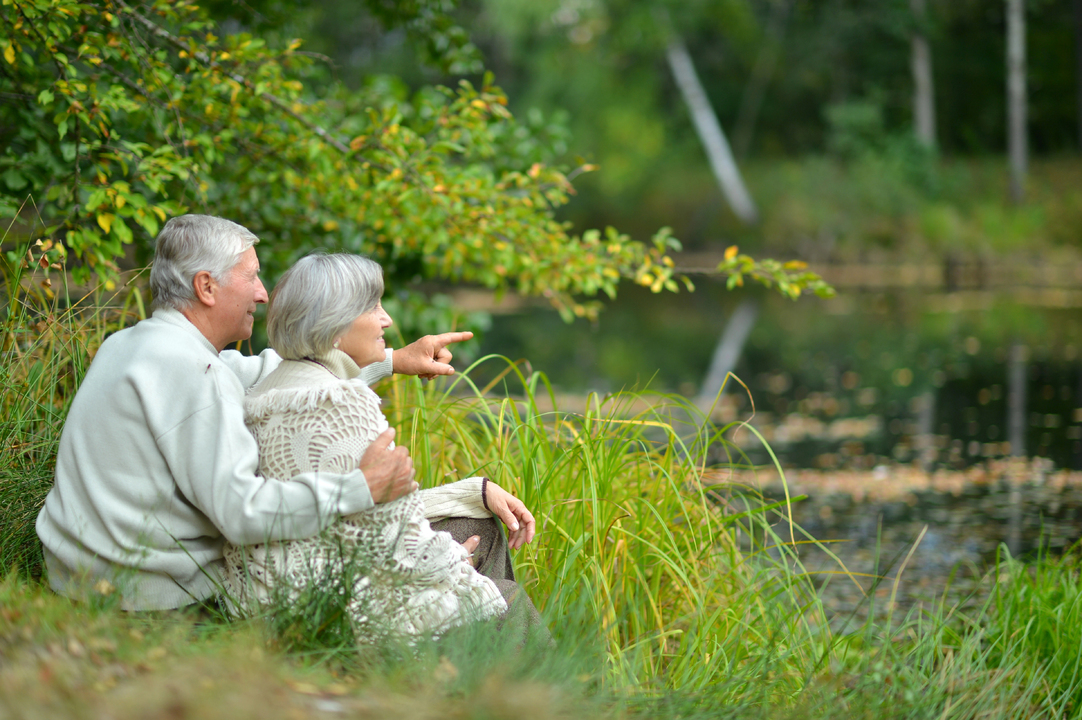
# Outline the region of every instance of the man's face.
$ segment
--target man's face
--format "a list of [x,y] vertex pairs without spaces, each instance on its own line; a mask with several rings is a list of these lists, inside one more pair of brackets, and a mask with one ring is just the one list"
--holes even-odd
[[249,338],[252,333],[256,305],[268,302],[268,295],[259,277],[259,262],[254,247],[249,247],[241,256],[229,275],[225,284],[219,287],[218,300],[215,306],[216,323],[227,343],[235,342]]

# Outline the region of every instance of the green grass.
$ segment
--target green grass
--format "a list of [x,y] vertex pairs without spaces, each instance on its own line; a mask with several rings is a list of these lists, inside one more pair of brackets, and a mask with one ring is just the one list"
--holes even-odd
[[391,644],[360,648],[327,621],[342,604],[331,588],[315,588],[305,602],[278,608],[267,617],[233,623],[216,614],[119,612],[114,593],[75,603],[44,590],[33,520],[49,485],[64,412],[94,350],[107,332],[140,316],[138,305],[72,304],[41,292],[40,278],[16,267],[7,274],[3,368],[0,372],[0,558],[12,571],[0,585],[0,717],[307,717],[337,711],[362,717],[555,718],[1079,717],[1082,713],[1079,667],[1082,609],[1076,556],[1027,564],[1004,557],[990,575],[989,592],[968,610],[943,605],[832,634],[824,608],[791,548],[801,531],[779,524],[786,507],[768,508],[751,492],[719,502],[700,481],[704,448],[722,435],[679,398],[642,392],[593,397],[585,413],[540,410],[539,397],[556,404],[544,377],[500,358],[487,358],[505,371],[491,387],[475,387],[468,372],[438,384],[397,377],[382,387],[386,411],[427,484],[485,473],[523,498],[539,518],[538,538],[516,556],[521,581],[547,619],[557,646],[519,649],[479,625],[409,649]]

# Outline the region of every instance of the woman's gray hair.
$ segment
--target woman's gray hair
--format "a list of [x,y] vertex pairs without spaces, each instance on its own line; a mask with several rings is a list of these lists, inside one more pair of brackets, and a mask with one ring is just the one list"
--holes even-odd
[[281,277],[270,296],[267,318],[267,331],[269,343],[281,357],[288,359],[323,356],[332,348],[335,340],[347,330],[356,318],[374,308],[384,292],[382,267],[368,258],[351,254],[311,254],[300,260]]
[[193,281],[196,274],[206,270],[215,281],[222,285],[227,284],[232,270],[244,252],[258,242],[258,238],[246,228],[229,220],[208,215],[188,214],[169,219],[156,238],[155,255],[150,275],[150,284],[156,307],[170,307],[180,310],[187,308],[195,300]]

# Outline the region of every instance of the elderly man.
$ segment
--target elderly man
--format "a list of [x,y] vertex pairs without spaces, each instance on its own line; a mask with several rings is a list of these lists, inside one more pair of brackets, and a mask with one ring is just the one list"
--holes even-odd
[[[111,336],[102,344],[72,404],[60,441],[55,481],[37,521],[51,585],[59,593],[73,595],[104,579],[119,589],[125,610],[174,609],[215,595],[224,538],[239,545],[311,537],[337,518],[401,496],[417,488],[411,461],[404,446],[388,450],[394,431],[389,429],[365,453],[357,470],[347,475],[310,473],[282,482],[257,476],[257,445],[244,424],[242,403],[245,391],[275,369],[281,360],[271,350],[250,358],[224,347],[251,335],[256,305],[267,302],[254,245],[259,240],[243,226],[211,216],[188,215],[170,219],[158,236],[150,281],[156,308],[152,317]],[[430,376],[453,373],[446,345],[470,338],[470,332],[429,336],[388,355],[385,361],[369,367],[365,380],[372,382],[393,372]]]

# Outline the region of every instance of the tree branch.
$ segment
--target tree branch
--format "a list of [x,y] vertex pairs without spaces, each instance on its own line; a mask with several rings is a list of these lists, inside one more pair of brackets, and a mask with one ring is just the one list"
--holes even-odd
[[[206,53],[197,50],[191,55],[197,60],[211,68],[220,70],[231,79],[247,88],[258,96],[299,122],[323,140],[345,154],[350,152],[349,147],[333,136],[322,127],[308,120],[294,111],[286,101],[268,92],[256,92],[253,83],[244,76],[231,72],[209,57]],[[177,48],[186,52],[192,52],[191,48],[163,28],[134,10],[123,0],[117,0],[118,4],[125,8],[133,18],[155,35]]]

